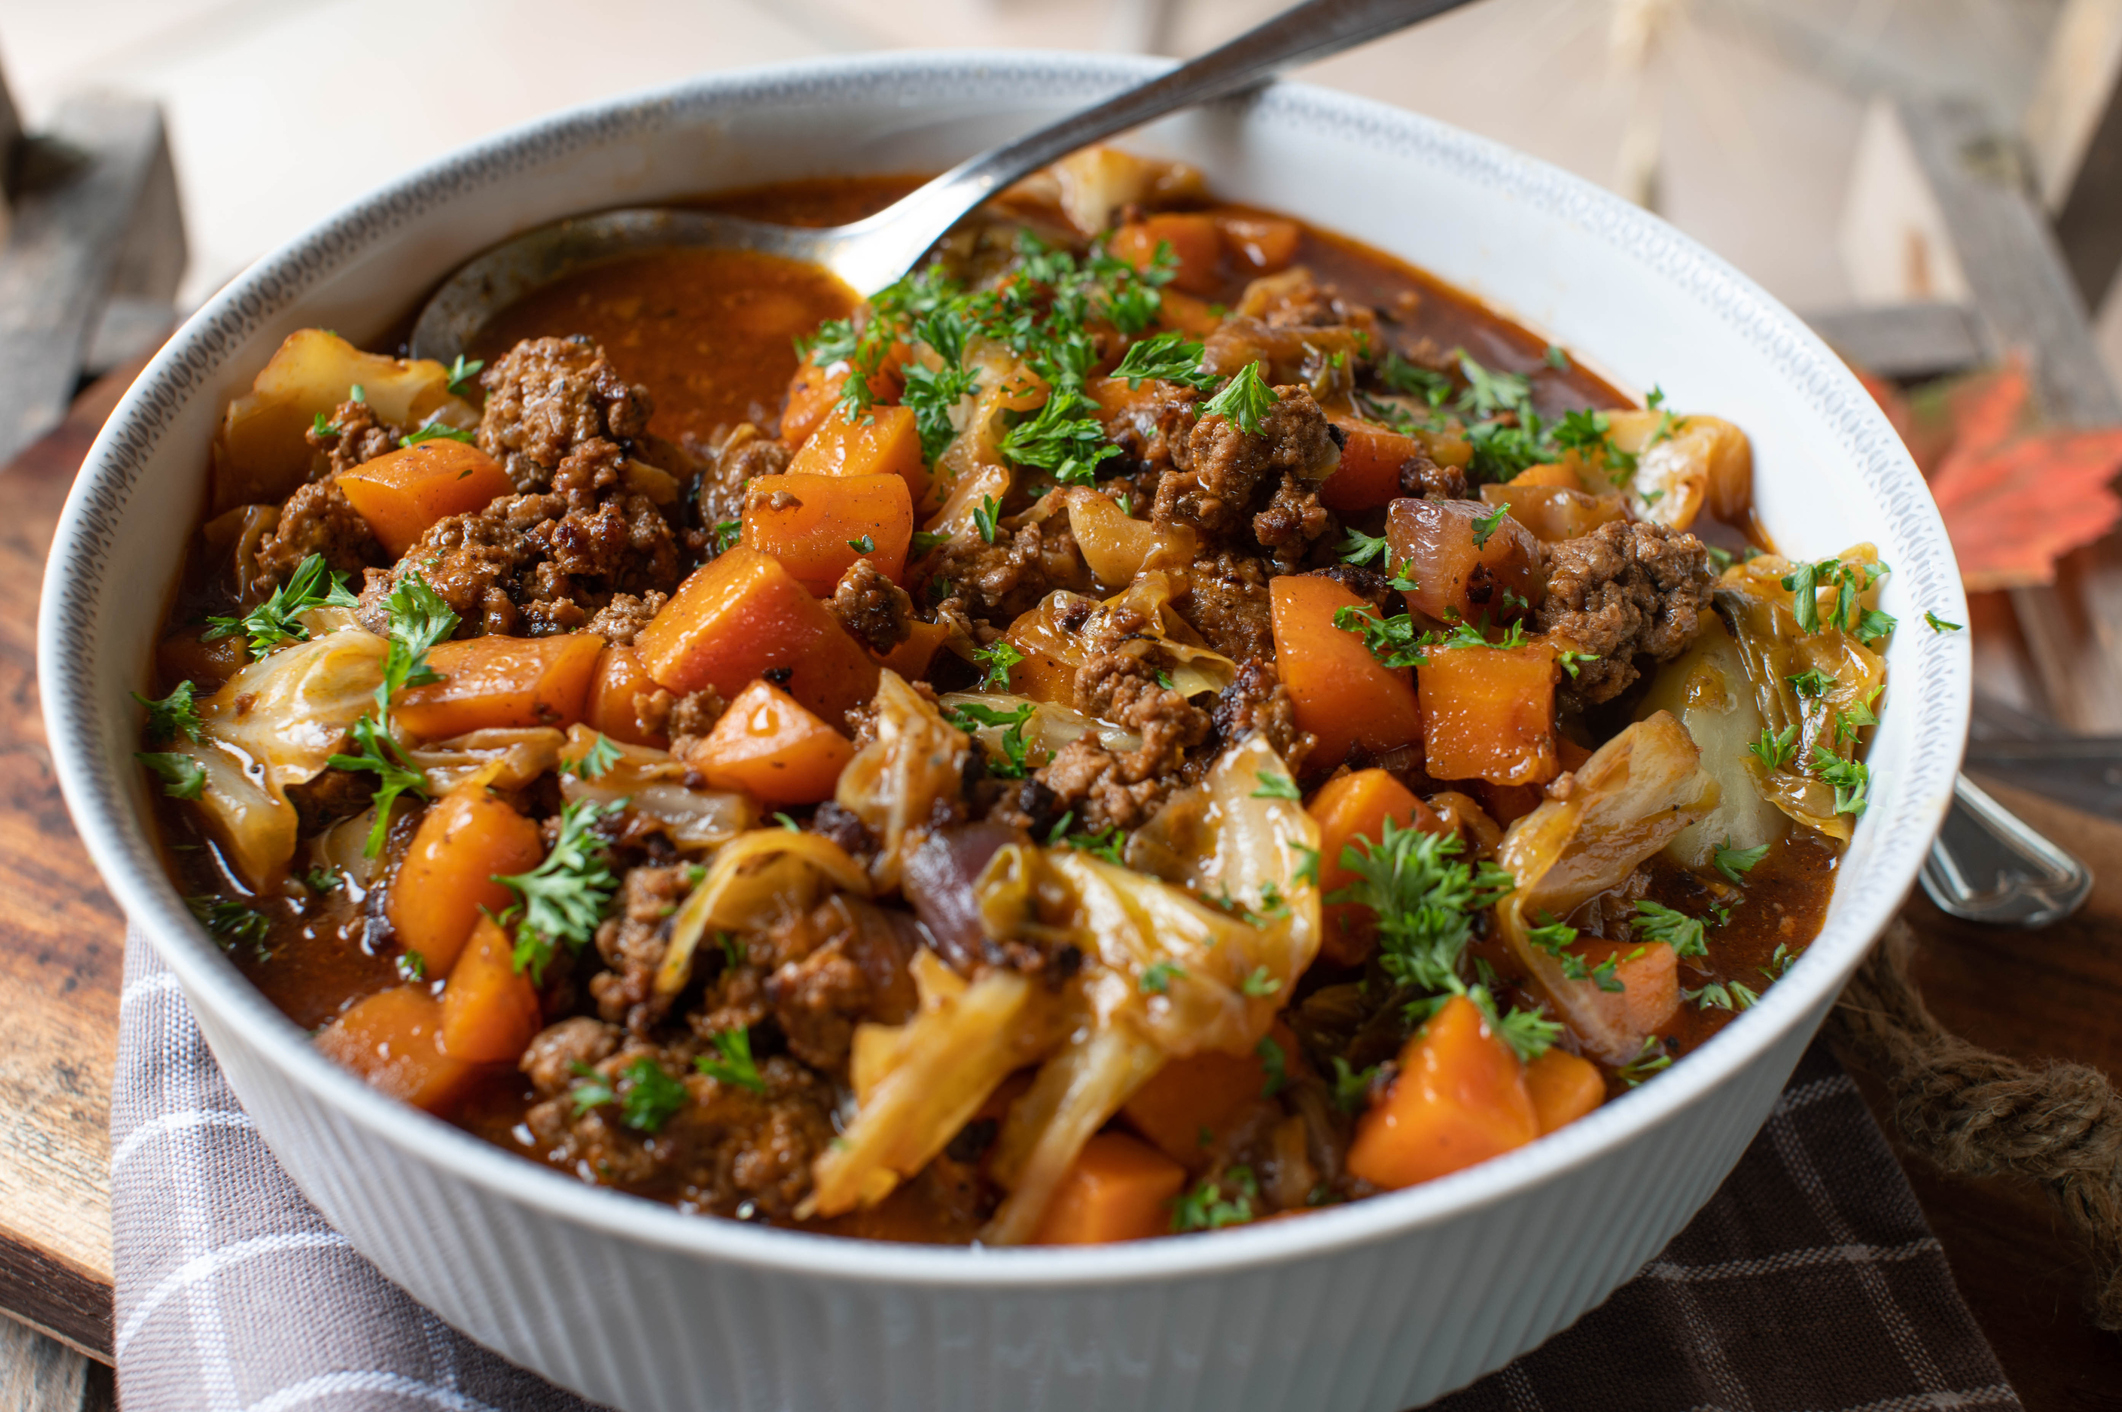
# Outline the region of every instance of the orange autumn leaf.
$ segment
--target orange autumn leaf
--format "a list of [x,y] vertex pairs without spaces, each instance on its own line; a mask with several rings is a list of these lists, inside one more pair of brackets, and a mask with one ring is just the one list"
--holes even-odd
[[2122,468],[2122,428],[2026,431],[2029,386],[2023,362],[2014,356],[2004,368],[1966,380],[1946,395],[1954,438],[1929,480],[1958,558],[1966,588],[1977,591],[2053,583],[2057,559],[2100,538],[2122,518],[2122,503],[2109,484]]

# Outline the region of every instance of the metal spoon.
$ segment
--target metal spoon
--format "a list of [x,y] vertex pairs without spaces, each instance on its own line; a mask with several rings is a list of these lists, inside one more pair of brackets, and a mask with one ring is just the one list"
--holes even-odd
[[567,220],[520,235],[459,269],[421,311],[410,341],[413,356],[447,361],[466,351],[473,336],[500,308],[583,265],[637,251],[687,246],[753,250],[825,266],[865,298],[898,279],[964,215],[1011,184],[1082,147],[1170,112],[1240,93],[1285,68],[1323,58],[1461,6],[1470,0],[1305,0],[1226,44],[1148,81],[958,165],[870,218],[835,228],[796,228],[701,212],[666,208],[627,209]]
[[1963,920],[2033,929],[2065,919],[2084,904],[2095,879],[2083,863],[2017,817],[1962,773],[1957,777],[1953,804],[1919,876],[1925,892],[1940,909]]

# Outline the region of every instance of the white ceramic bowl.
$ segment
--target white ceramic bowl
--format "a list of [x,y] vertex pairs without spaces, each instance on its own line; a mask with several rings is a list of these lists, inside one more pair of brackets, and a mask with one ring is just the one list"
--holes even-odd
[[1659,1251],[1733,1167],[1840,987],[1905,893],[1945,809],[1967,722],[1971,664],[1964,638],[1924,628],[1924,609],[1965,622],[1959,579],[1932,500],[1887,423],[1829,350],[1761,290],[1665,224],[1583,181],[1416,115],[1300,85],[1156,125],[1130,145],[1200,163],[1220,196],[1291,212],[1391,251],[1491,300],[1630,385],[1663,384],[1675,406],[1733,418],[1754,437],[1760,515],[1785,549],[1818,556],[1870,539],[1893,566],[1885,604],[1906,625],[1890,646],[1891,689],[1871,757],[1876,782],[1819,939],[1762,1003],[1663,1076],[1528,1149],[1408,1191],[1250,1230],[1081,1250],[923,1248],[816,1237],[703,1218],[578,1184],[376,1094],[322,1058],[197,927],[156,862],[128,692],[142,685],[158,616],[201,495],[212,424],[289,331],[311,324],[374,337],[440,275],[509,233],[574,212],[792,177],[930,170],[1153,70],[1112,56],[961,54],[880,56],[727,75],[567,113],[463,151],[364,199],[239,277],[184,326],[130,392],[93,448],[61,523],[44,586],[40,666],[51,747],[74,816],[110,888],[174,970],[235,1090],[301,1189],[387,1275],[475,1339],[587,1396],[625,1408],[1400,1409],[1466,1383],[1561,1330]]

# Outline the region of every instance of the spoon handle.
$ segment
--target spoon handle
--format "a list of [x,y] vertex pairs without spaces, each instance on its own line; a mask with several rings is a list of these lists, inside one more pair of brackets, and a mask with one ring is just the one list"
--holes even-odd
[[[843,276],[866,296],[901,274],[966,212],[1021,178],[1085,146],[1179,109],[1236,94],[1288,67],[1320,59],[1465,4],[1471,0],[1304,0],[1221,46],[1148,81],[958,165],[856,228],[869,227],[859,269],[840,268]],[[903,231],[903,249],[884,250],[872,242],[887,224],[897,236]]]

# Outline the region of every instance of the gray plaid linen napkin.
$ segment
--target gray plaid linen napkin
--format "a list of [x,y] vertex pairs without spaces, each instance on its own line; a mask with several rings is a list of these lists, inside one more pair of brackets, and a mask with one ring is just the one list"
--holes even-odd
[[[1433,1412],[2003,1412],[2022,1408],[1955,1287],[1905,1178],[1851,1082],[1822,1047],[1813,1047],[1730,1180],[1655,1262],[1575,1326],[1503,1370],[1432,1405]],[[128,945],[112,1115],[117,1386],[125,1412],[315,1409],[586,1412],[588,1405],[456,1334],[385,1279],[298,1194],[234,1099],[170,974],[145,943]]]

